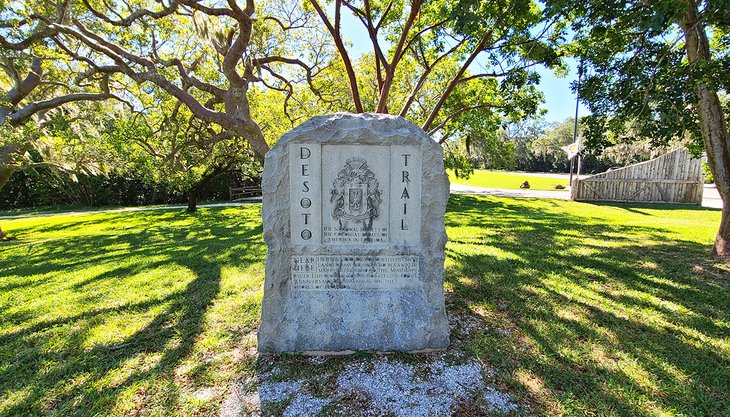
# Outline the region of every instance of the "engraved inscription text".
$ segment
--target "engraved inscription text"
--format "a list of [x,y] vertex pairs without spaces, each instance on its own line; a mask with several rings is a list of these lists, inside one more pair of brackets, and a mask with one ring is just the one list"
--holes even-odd
[[407,289],[415,287],[419,276],[419,265],[418,256],[314,255],[292,256],[291,268],[292,280],[291,284],[294,290],[302,290],[323,291],[335,289],[344,290],[384,290]]

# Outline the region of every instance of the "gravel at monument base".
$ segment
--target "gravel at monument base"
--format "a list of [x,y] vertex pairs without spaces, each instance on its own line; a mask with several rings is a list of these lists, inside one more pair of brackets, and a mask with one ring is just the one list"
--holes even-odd
[[[224,402],[222,417],[243,415],[256,416],[274,405],[284,417],[312,417],[320,415],[325,408],[346,413],[343,415],[374,416],[392,415],[407,417],[447,416],[452,414],[461,402],[473,403],[481,401],[484,413],[505,414],[518,412],[519,408],[510,395],[500,391],[486,381],[492,377],[491,371],[472,361],[460,364],[448,364],[442,357],[417,366],[384,357],[371,360],[359,360],[349,364],[334,374],[316,373],[308,379],[282,380],[286,373],[278,368],[260,374],[257,381],[239,384]],[[326,394],[318,396],[309,391],[308,386],[317,381],[327,381]],[[351,398],[361,399],[356,406],[346,403]]]

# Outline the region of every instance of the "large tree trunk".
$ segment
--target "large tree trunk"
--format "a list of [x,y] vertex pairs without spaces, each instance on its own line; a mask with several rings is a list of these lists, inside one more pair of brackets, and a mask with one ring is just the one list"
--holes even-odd
[[720,228],[717,235],[713,251],[715,254],[726,257],[730,257],[730,210],[728,207],[730,200],[729,196],[725,195],[723,198],[723,207]]
[[[694,87],[697,98],[697,108],[702,136],[708,157],[708,163],[717,187],[723,201],[722,218],[720,227],[715,242],[713,252],[718,255],[725,257],[730,257],[730,137],[721,104],[718,97],[717,92],[699,80]],[[684,33],[687,55],[690,65],[696,66],[700,63],[711,59],[711,55],[708,41],[704,26],[698,17],[698,9],[696,0],[686,0],[687,9],[680,25]]]
[[197,210],[197,204],[199,197],[202,182],[192,188],[189,194],[188,201],[188,205],[186,211],[189,213],[195,213]]
[[[0,165],[0,191],[7,184],[10,178],[15,171],[15,169],[11,169]],[[0,241],[10,240],[12,238],[2,231],[2,227],[0,227]]]
[[[12,175],[15,171],[14,169],[10,169],[0,166],[0,191],[6,185]],[[8,240],[9,236],[3,232],[2,228],[0,226],[0,241]]]
[[[12,149],[9,147],[0,148],[0,190],[2,190],[16,170],[15,168],[8,168],[7,166],[3,166],[3,162],[9,161],[10,154],[6,154]],[[2,228],[0,226],[0,241],[12,240],[14,238],[10,236],[3,232]]]
[[200,194],[205,187],[216,177],[224,172],[230,168],[231,162],[230,162],[224,166],[217,167],[212,171],[204,176],[199,183],[192,187],[189,193],[188,200],[188,206],[186,211],[190,213],[195,213],[197,210],[197,204]]

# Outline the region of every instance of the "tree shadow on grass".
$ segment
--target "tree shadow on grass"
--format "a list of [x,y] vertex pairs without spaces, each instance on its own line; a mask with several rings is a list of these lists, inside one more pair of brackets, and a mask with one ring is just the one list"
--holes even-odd
[[[668,226],[615,224],[590,215],[593,205],[585,204],[578,210],[555,210],[548,202],[536,203],[514,200],[497,200],[465,196],[452,196],[446,221],[449,234],[447,284],[454,291],[452,312],[467,311],[486,316],[489,327],[469,337],[470,348],[486,362],[494,365],[502,377],[546,414],[651,415],[664,412],[692,415],[730,415],[730,353],[727,343],[730,337],[730,276],[709,259],[710,246],[677,239]],[[607,205],[604,209],[627,210],[629,206]],[[627,215],[645,218],[650,212],[633,213]],[[566,209],[577,203],[565,202]]]
[[639,214],[652,215],[648,212],[642,210],[645,209],[649,209],[653,211],[691,210],[701,212],[721,212],[720,208],[705,207],[698,205],[690,204],[640,203],[602,202],[594,201],[587,204],[602,207],[613,207]]
[[[104,230],[83,234],[71,234],[63,241],[50,244],[39,242],[31,253],[22,244],[0,257],[0,270],[9,271],[7,278],[0,278],[0,286],[11,289],[9,296],[21,302],[0,304],[0,355],[3,359],[0,369],[0,388],[7,396],[0,405],[0,416],[38,415],[52,413],[68,416],[119,414],[144,410],[160,409],[174,414],[190,405],[180,404],[186,377],[179,367],[198,355],[210,308],[220,297],[223,268],[246,269],[261,263],[265,255],[258,212],[252,208],[241,211],[205,210],[193,217],[167,212],[143,212],[96,215],[101,218],[72,220],[71,225],[56,224],[50,227],[54,232],[103,225]],[[204,376],[214,362],[203,361],[185,372]],[[241,301],[241,310],[258,311],[259,300],[254,297]],[[241,341],[244,329],[231,324],[228,339]],[[22,284],[23,277],[37,277],[38,286],[29,288]],[[164,276],[170,272],[179,276]]]
[[[728,282],[718,278],[727,272],[707,262],[708,246],[675,238],[670,227],[616,224],[584,214],[601,206],[583,204],[584,212],[566,209],[577,203],[453,196],[446,219],[449,232],[447,282],[453,293],[449,314],[465,310],[485,316],[488,327],[467,336],[470,349],[499,372],[500,379],[535,403],[535,411],[556,414],[642,415],[662,412],[695,415],[728,415],[729,358],[726,346],[730,308]],[[0,407],[0,415],[98,415],[132,413],[193,414],[184,402],[185,378],[205,381],[215,362],[197,359],[212,304],[232,294],[221,294],[223,269],[260,267],[265,252],[257,211],[208,210],[192,218],[173,212],[147,212],[102,214],[48,227],[34,226],[32,233],[58,233],[60,237],[48,242],[23,242],[0,256],[0,287],[18,302],[0,302],[0,389],[8,395]],[[129,334],[93,344],[100,326],[129,318],[139,322]],[[241,299],[239,308],[257,316],[258,298]],[[249,331],[226,322],[236,340]],[[104,228],[91,234],[81,233],[103,222]],[[191,372],[183,369],[192,360],[196,363]],[[165,277],[170,270],[181,277]],[[24,277],[36,283],[25,286]],[[647,217],[647,212],[627,214]]]

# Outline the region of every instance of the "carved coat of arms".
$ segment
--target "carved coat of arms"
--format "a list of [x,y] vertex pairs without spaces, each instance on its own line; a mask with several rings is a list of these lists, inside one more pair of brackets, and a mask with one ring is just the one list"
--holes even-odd
[[369,168],[366,160],[355,157],[348,158],[344,167],[333,182],[330,201],[334,203],[332,214],[333,218],[340,221],[345,220],[365,221],[365,229],[371,229],[373,220],[379,217],[379,208],[382,201],[382,192],[379,188],[378,182],[374,174]]

